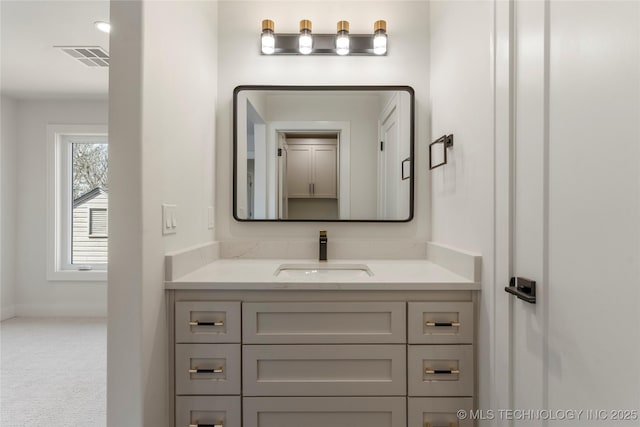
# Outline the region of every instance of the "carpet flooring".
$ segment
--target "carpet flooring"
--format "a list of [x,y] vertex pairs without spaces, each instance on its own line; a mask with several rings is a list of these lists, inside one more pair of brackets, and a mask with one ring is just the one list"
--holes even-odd
[[106,319],[14,318],[0,323],[0,427],[106,427]]

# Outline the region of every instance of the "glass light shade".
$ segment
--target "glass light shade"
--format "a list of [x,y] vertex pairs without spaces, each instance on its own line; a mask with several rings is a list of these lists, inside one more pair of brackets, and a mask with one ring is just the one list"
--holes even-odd
[[379,55],[384,55],[387,50],[387,36],[385,32],[380,31],[375,34],[374,38],[373,47],[374,54]]
[[300,35],[299,40],[299,52],[304,55],[310,54],[312,51],[312,37],[310,33],[311,32],[306,32],[302,31]]
[[263,54],[269,55],[275,53],[275,38],[273,32],[269,30],[266,30],[262,32],[261,40],[262,45],[261,49]]
[[339,34],[336,39],[336,53],[339,55],[345,55],[349,54],[350,44],[349,38],[348,34]]

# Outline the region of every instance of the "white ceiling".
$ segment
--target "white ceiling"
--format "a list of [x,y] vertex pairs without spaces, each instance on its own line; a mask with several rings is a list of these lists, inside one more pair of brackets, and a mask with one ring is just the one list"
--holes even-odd
[[0,38],[1,64],[0,76],[2,93],[17,98],[106,98],[108,94],[108,68],[88,67],[52,46],[100,46],[109,52],[109,35],[97,30],[94,25],[95,21],[109,21],[109,1],[80,0],[72,1],[36,1],[20,0],[14,1],[0,0],[1,26]]

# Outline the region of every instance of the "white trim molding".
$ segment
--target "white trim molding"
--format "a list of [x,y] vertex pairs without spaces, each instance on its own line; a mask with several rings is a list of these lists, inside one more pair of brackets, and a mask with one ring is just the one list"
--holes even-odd
[[[346,121],[276,121],[268,123],[268,135],[267,140],[269,152],[275,154],[278,140],[277,136],[278,132],[295,131],[335,131],[339,133],[338,154],[339,171],[338,176],[338,190],[339,216],[340,220],[346,220],[350,219],[350,208],[351,204],[350,195],[350,190],[351,186],[350,179],[350,122]],[[271,174],[268,186],[268,191],[274,191],[277,186],[277,174]],[[274,154],[269,158],[270,164],[267,166],[272,170],[276,170],[276,156]],[[273,212],[275,217],[275,206]]]
[[70,225],[64,225],[62,220],[63,210],[63,198],[64,192],[62,186],[65,181],[64,173],[58,166],[62,159],[63,149],[63,136],[83,135],[104,136],[108,134],[108,125],[80,125],[71,124],[67,125],[47,125],[47,209],[46,213],[47,223],[46,243],[47,249],[47,281],[96,281],[105,282],[107,278],[107,270],[80,271],[64,268],[63,246],[60,242],[63,234]]

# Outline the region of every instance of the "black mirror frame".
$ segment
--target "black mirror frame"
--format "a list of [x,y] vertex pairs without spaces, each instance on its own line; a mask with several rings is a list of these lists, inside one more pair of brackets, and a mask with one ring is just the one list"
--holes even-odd
[[[414,217],[414,192],[415,180],[414,175],[415,161],[415,90],[410,86],[395,85],[371,86],[310,86],[298,85],[294,86],[282,85],[240,85],[234,88],[233,95],[233,163],[232,172],[233,188],[232,214],[235,221],[246,223],[261,223],[265,222],[276,223],[299,222],[335,222],[358,223],[406,223],[412,221]],[[410,191],[409,196],[410,200],[409,215],[407,219],[393,220],[387,220],[349,219],[345,220],[335,219],[248,219],[238,218],[237,213],[237,128],[238,121],[237,110],[238,94],[244,90],[301,91],[372,91],[376,90],[395,91],[404,91],[410,94],[410,157],[402,162],[410,160]]]

